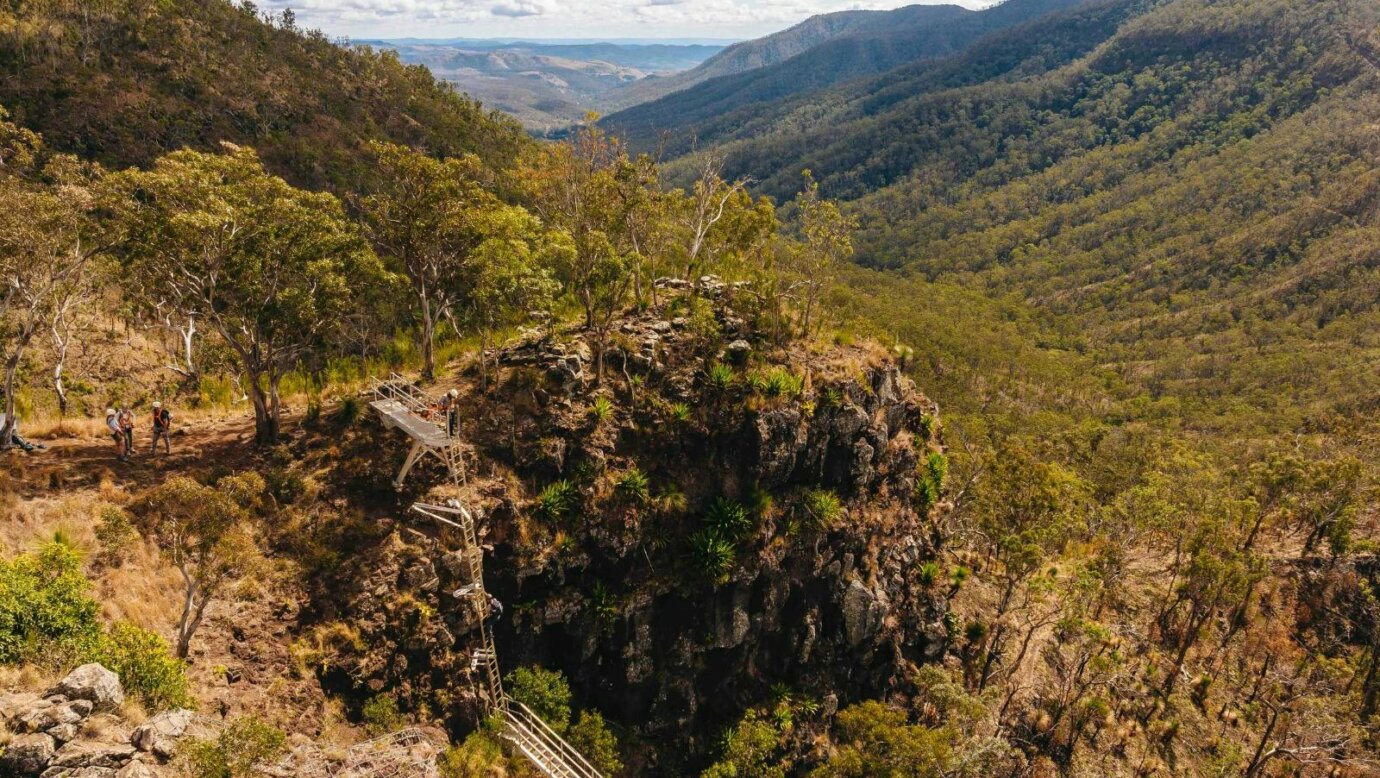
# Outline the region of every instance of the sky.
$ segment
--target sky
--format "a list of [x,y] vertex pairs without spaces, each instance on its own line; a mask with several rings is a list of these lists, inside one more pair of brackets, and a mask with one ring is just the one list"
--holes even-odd
[[[780,30],[818,13],[853,9],[888,9],[927,0],[261,0],[256,5],[267,10],[293,9],[300,26],[319,29],[332,36],[342,36],[356,39],[385,38],[515,37],[557,39],[586,38],[656,38],[749,39]],[[973,9],[990,3],[983,0],[947,0]]]

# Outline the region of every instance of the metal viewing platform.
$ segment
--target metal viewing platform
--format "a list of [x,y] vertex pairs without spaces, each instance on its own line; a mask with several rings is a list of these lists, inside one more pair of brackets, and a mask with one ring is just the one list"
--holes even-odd
[[411,439],[412,445],[402,467],[393,482],[394,489],[401,489],[407,476],[420,459],[428,454],[435,456],[446,468],[448,477],[458,485],[465,481],[464,458],[467,448],[460,438],[447,429],[444,412],[436,410],[437,403],[411,382],[393,373],[390,378],[377,384],[372,391],[376,398],[369,404],[378,414],[385,428],[401,430]]

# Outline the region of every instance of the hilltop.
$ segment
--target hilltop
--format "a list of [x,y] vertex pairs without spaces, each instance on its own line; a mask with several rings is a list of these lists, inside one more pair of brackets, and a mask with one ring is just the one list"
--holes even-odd
[[22,10],[0,9],[0,101],[19,124],[42,133],[50,149],[78,154],[111,167],[146,165],[162,153],[183,148],[214,149],[222,140],[256,147],[273,169],[300,186],[358,188],[368,140],[385,140],[424,147],[441,154],[476,153],[497,167],[508,165],[527,140],[516,122],[458,93],[423,68],[404,66],[393,54],[338,46],[321,34],[298,29],[289,15],[271,17],[229,0],[176,0],[154,3],[135,0],[100,3],[27,3]]

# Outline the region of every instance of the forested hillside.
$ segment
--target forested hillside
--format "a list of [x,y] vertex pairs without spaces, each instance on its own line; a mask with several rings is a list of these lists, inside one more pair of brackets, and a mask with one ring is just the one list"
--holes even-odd
[[256,146],[274,170],[303,185],[348,186],[359,175],[368,140],[384,140],[412,144],[443,154],[475,152],[499,165],[512,159],[525,139],[513,119],[487,110],[437,80],[424,68],[403,66],[393,54],[338,46],[319,33],[297,29],[290,11],[265,23],[252,4],[220,0],[28,0],[0,8],[0,102],[21,125],[42,129],[47,146],[113,166],[147,163],[162,153],[187,146],[208,150],[223,140]]
[[1368,396],[1376,374],[1366,324],[1374,303],[1359,291],[1373,284],[1376,102],[1375,9],[1364,2],[1145,3],[1114,0],[989,39],[972,52],[787,103],[739,125],[730,117],[702,128],[732,174],[756,177],[765,191],[786,196],[800,169],[812,169],[826,192],[851,200],[863,224],[858,250],[863,262],[957,283],[993,295],[1013,295],[1046,312],[1070,317],[1096,347],[1097,360],[1120,367],[1155,397],[1179,397],[1194,424],[1282,430],[1318,423]]
[[[687,89],[710,79],[742,73],[782,62],[833,38],[870,25],[873,20],[884,17],[890,22],[892,15],[885,12],[857,10],[817,15],[787,29],[761,38],[734,44],[697,66],[682,73],[651,79],[628,85],[610,97],[611,108],[623,108],[651,101],[669,94]],[[953,6],[934,10],[937,18],[962,14],[963,9]]]
[[636,148],[651,149],[667,135],[673,152],[684,150],[695,141],[701,125],[731,114],[743,120],[771,103],[919,61],[966,50],[987,34],[1026,22],[1049,13],[1079,5],[1084,0],[1009,0],[979,13],[950,5],[915,5],[861,17],[856,25],[805,49],[787,59],[738,73],[713,78],[659,99],[610,115],[604,124],[627,138]]

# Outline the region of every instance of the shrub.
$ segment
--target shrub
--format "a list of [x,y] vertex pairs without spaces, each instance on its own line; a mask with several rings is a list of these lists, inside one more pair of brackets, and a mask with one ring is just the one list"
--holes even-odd
[[832,408],[840,406],[843,401],[843,396],[841,390],[833,386],[825,386],[818,394],[817,405],[822,408]]
[[608,728],[602,715],[595,711],[589,710],[581,712],[575,724],[570,728],[568,739],[572,746],[594,766],[602,774],[612,776],[623,770],[618,740]]
[[951,587],[957,592],[971,575],[971,569],[965,566],[958,566],[953,572],[950,579]]
[[572,482],[564,479],[555,482],[547,487],[539,494],[535,511],[538,516],[544,520],[552,522],[557,522],[570,517],[578,510],[580,501],[579,488]]
[[934,417],[927,413],[920,416],[918,424],[920,436],[923,441],[928,442],[933,441],[934,429]]
[[339,407],[330,415],[330,421],[338,428],[342,430],[353,426],[362,414],[362,404],[358,397],[347,396],[341,400]]
[[159,635],[129,623],[119,622],[108,631],[95,656],[96,660],[118,675],[125,690],[138,698],[145,707],[153,711],[192,706],[194,702],[188,692],[184,664],[174,657],[167,641]]
[[595,398],[591,406],[590,411],[595,420],[602,423],[606,421],[612,417],[614,410],[613,402],[607,397],[602,395]]
[[932,588],[938,581],[942,573],[942,569],[938,563],[933,561],[929,561],[922,564],[919,569],[917,577],[920,584],[925,588]]
[[650,483],[648,478],[640,469],[633,467],[623,474],[617,482],[616,487],[618,493],[629,503],[642,506],[648,502],[650,495]]
[[704,529],[690,538],[690,558],[696,572],[715,584],[721,584],[727,582],[736,562],[736,549],[733,541],[715,529]]
[[704,518],[704,524],[707,529],[717,532],[722,536],[734,540],[738,540],[750,533],[754,526],[754,522],[744,506],[721,496],[712,503]]
[[823,531],[832,528],[843,514],[843,507],[838,497],[830,491],[821,489],[813,489],[806,492],[801,501],[801,525],[805,528],[812,531]]
[[670,406],[670,415],[672,420],[679,424],[684,424],[690,420],[692,416],[692,410],[686,403],[676,403]]
[[495,774],[495,766],[504,764],[505,757],[501,743],[497,736],[485,729],[470,734],[462,743],[447,750],[438,763],[441,778],[492,778]]
[[917,488],[915,499],[917,511],[922,515],[927,515],[930,510],[938,501],[947,475],[948,465],[947,457],[939,453],[931,453],[919,469]]
[[379,736],[401,729],[405,721],[398,708],[397,702],[392,696],[384,694],[378,694],[367,700],[361,708],[361,718],[365,726],[366,732],[374,736]]
[[756,378],[753,383],[755,391],[769,398],[793,398],[800,395],[804,387],[804,380],[783,367],[776,367],[765,374]]
[[98,546],[97,561],[102,565],[108,567],[119,567],[125,561],[130,546],[137,539],[138,534],[125,511],[118,506],[106,504],[101,506],[99,513],[99,520],[95,530],[95,535]]
[[732,389],[736,379],[733,369],[728,364],[716,363],[709,367],[706,373],[706,384],[714,393],[723,394]]
[[68,545],[50,542],[34,554],[24,554],[7,561],[0,560],[0,663],[14,663],[41,657],[59,662],[90,655],[99,645],[102,633],[97,619],[100,609],[99,604],[88,595],[89,583],[82,571],[80,554]]
[[571,692],[563,674],[535,666],[517,668],[506,678],[507,690],[512,699],[527,706],[559,734],[564,734],[569,728],[571,713]]
[[258,768],[268,765],[280,758],[286,749],[286,737],[281,731],[257,718],[244,716],[235,720],[214,739],[196,739],[188,741],[181,747],[180,754],[187,773],[194,778],[246,778],[257,774]]

